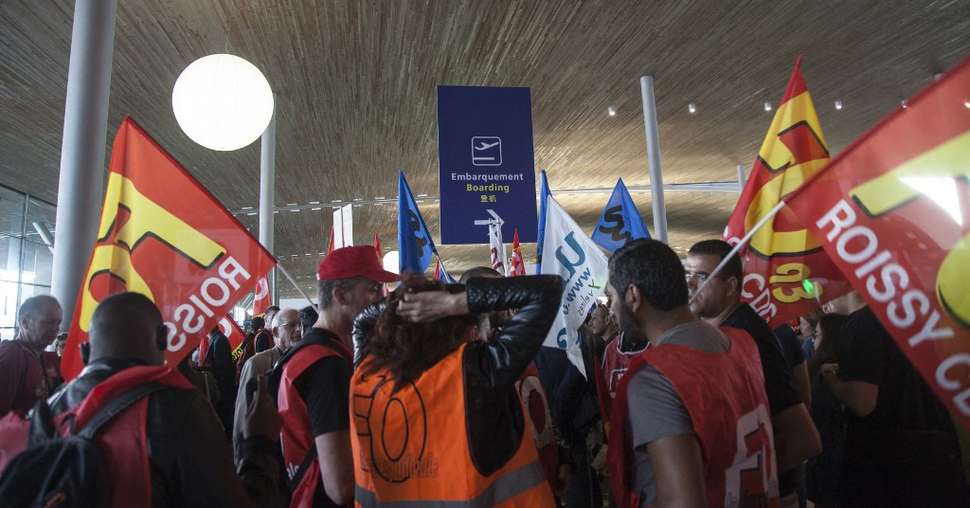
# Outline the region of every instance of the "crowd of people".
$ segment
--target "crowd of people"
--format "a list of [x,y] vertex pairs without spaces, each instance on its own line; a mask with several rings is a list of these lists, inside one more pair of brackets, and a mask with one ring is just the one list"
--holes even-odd
[[743,265],[736,255],[715,273],[732,248],[721,240],[699,241],[682,261],[666,244],[653,240],[635,240],[618,249],[610,258],[606,300],[594,306],[579,333],[583,365],[573,365],[562,350],[541,346],[560,308],[564,281],[556,274],[506,278],[490,268],[468,269],[457,285],[384,271],[372,246],[338,248],[324,258],[318,269],[318,304],[300,310],[274,307],[254,320],[244,342],[235,349],[217,327],[205,339],[205,347],[176,366],[165,364],[167,330],[156,304],[138,293],[121,293],[103,299],[92,316],[82,373],[64,384],[56,368],[62,307],[52,296],[32,296],[19,309],[16,338],[0,343],[0,496],[5,506],[56,506],[84,489],[77,463],[91,451],[67,438],[84,435],[101,453],[98,506],[343,506],[796,507],[811,502],[817,507],[969,506],[970,497],[953,420],[860,297],[853,293],[774,331],[742,298]]

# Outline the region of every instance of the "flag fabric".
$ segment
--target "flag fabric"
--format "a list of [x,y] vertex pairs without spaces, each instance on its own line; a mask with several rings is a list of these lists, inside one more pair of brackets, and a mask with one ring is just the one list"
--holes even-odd
[[333,209],[333,219],[331,233],[333,240],[332,245],[336,248],[340,248],[353,246],[353,204],[348,204],[342,207]]
[[[230,350],[234,350],[241,345],[245,338],[245,333],[232,317],[228,316],[219,321],[218,325],[222,333],[228,338],[230,345]],[[271,324],[267,323],[266,328],[271,330]]]
[[252,308],[254,317],[255,316],[263,315],[270,306],[272,306],[272,295],[270,294],[267,277],[259,277],[254,291],[253,308]]
[[383,252],[379,235],[375,232],[373,235],[372,245],[374,246],[378,256],[378,259],[383,263],[383,257],[384,253]]
[[336,248],[335,233],[335,229],[336,225],[332,225],[330,229],[328,242],[326,254],[328,256],[333,253]]
[[506,251],[502,236],[501,223],[494,222],[489,225],[489,234],[490,254],[491,268],[505,276],[509,276],[506,260]]
[[434,279],[438,280],[445,284],[453,284],[456,282],[445,269],[443,264],[440,259],[436,257],[436,261],[434,270],[433,275]]
[[540,273],[543,253],[544,237],[546,213],[547,200],[551,195],[551,191],[548,182],[546,173],[544,170],[540,172],[540,199],[538,225],[537,242],[537,250],[536,273]]
[[[217,323],[220,330],[228,339],[230,346],[230,351],[234,351],[241,346],[245,336],[245,334],[232,317],[226,316]],[[209,343],[208,334],[202,336],[199,346],[199,356],[198,365],[203,365],[207,356],[209,347]]]
[[970,235],[970,58],[962,63],[856,141],[789,202],[790,209],[801,218],[895,340],[897,344],[948,408],[970,430]]
[[559,274],[564,280],[564,293],[555,321],[542,345],[566,350],[567,358],[586,376],[580,344],[579,329],[583,324],[590,309],[596,304],[597,298],[603,295],[608,278],[608,261],[605,255],[553,198],[549,197],[546,204],[544,247],[545,254],[540,267],[540,274]]
[[630,240],[650,238],[649,233],[635,204],[622,179],[619,179],[609,200],[606,205],[600,218],[593,231],[592,240],[612,254]]
[[404,172],[400,170],[399,176],[398,229],[399,261],[400,272],[403,276],[406,271],[421,274],[425,273],[433,258],[438,254],[429,231],[418,208],[410,188],[405,178]]
[[[811,312],[825,302],[846,293],[851,287],[821,247],[818,239],[802,225],[802,221],[786,206],[760,229],[740,252],[744,267],[742,298],[774,327]],[[824,168],[829,161],[829,151],[809,92],[800,71],[801,58],[799,58],[754,164],[749,178],[725,229],[724,239],[736,245],[753,226],[783,199]]]
[[144,294],[158,306],[168,330],[166,357],[170,364],[176,364],[199,344],[199,338],[207,334],[241,297],[254,289],[259,278],[265,276],[275,265],[276,259],[181,165],[130,118],[125,118],[117,132],[112,151],[105,196],[95,245],[80,289],[62,362],[62,372],[67,380],[75,377],[82,367],[78,345],[86,341],[92,315],[99,302],[112,294],[128,291]]
[[512,256],[510,260],[510,276],[519,276],[526,275],[526,270],[523,256],[522,256],[518,232],[515,227],[513,237],[513,243]]

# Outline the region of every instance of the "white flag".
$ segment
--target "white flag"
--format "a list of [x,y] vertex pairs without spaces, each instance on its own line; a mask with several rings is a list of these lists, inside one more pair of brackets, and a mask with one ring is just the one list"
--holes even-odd
[[335,248],[339,248],[353,246],[353,224],[352,203],[333,210],[333,227]]
[[608,278],[608,258],[561,207],[555,199],[549,196],[546,208],[545,228],[540,274],[559,274],[565,282],[564,292],[558,314],[543,345],[564,349],[570,361],[586,376],[579,342],[580,336],[578,331],[585,321],[586,316],[599,297],[603,295]]
[[509,276],[506,260],[506,252],[502,236],[501,223],[491,223],[489,227],[490,253],[491,263],[492,268],[504,276]]

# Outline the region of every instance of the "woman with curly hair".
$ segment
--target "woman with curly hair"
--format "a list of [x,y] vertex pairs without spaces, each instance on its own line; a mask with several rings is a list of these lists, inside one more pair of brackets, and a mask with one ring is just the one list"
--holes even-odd
[[[514,385],[540,347],[554,319],[562,294],[562,279],[556,275],[503,279],[471,278],[466,285],[444,285],[439,282],[416,278],[406,281],[384,303],[366,310],[355,323],[355,341],[358,345],[358,365],[351,381],[351,431],[355,468],[355,502],[361,507],[378,506],[383,503],[408,502],[415,506],[432,501],[454,501],[479,506],[553,506],[554,501],[537,454],[530,427],[525,421]],[[477,314],[516,309],[516,313],[489,342],[479,340]]]

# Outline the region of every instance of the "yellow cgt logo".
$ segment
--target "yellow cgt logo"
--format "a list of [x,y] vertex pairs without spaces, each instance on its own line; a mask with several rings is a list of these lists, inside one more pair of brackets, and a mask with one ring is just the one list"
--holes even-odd
[[[750,230],[762,216],[777,205],[781,199],[794,191],[813,175],[823,169],[829,161],[827,146],[809,93],[806,91],[784,103],[777,112],[759,152],[759,159],[775,176],[761,187],[752,199],[745,218],[745,230]],[[756,233],[750,241],[750,247],[767,258],[777,254],[795,254],[807,252],[819,248],[821,244],[804,228],[793,231],[776,231],[773,219]]]
[[[131,254],[142,240],[154,236],[201,266],[207,268],[226,252],[224,248],[139,192],[131,180],[116,172],[110,172],[105,201],[106,207],[102,214],[97,241],[81,298],[81,307],[79,315],[79,327],[87,333],[91,318],[99,302],[91,292],[91,281],[95,276],[105,273],[122,281],[127,290],[143,294],[154,301],[154,295],[142,275],[136,270],[131,261]],[[121,207],[129,211],[129,219],[117,230],[111,243],[104,243],[111,239]]]
[[[970,218],[970,198],[967,184],[970,179],[970,131],[948,141],[924,153],[881,176],[854,188],[850,194],[865,212],[872,217],[879,217],[921,197],[930,199],[941,208],[966,232]],[[936,292],[938,300],[949,315],[965,327],[970,328],[970,245],[970,235],[965,235],[954,244],[939,267],[936,280]]]

